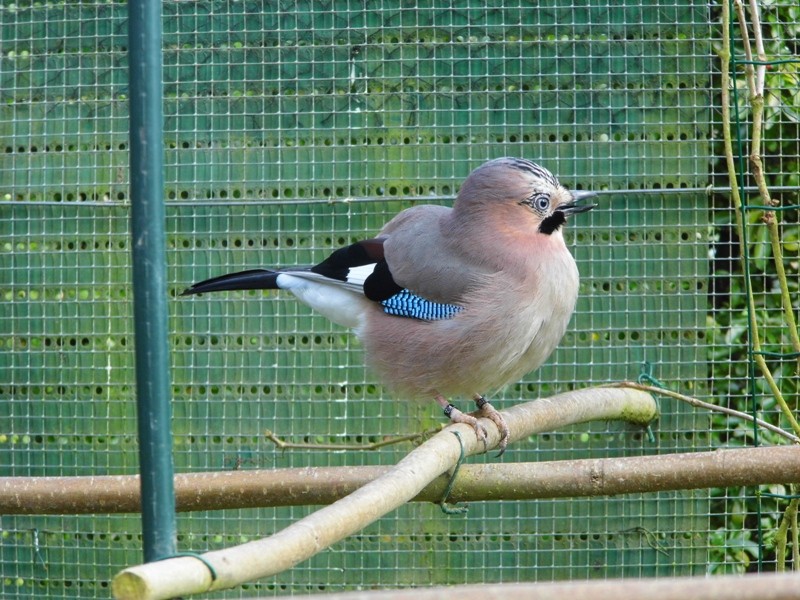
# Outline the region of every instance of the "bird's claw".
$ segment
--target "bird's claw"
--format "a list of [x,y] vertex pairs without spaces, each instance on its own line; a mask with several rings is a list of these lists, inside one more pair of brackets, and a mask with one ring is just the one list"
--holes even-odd
[[464,413],[452,405],[449,405],[445,410],[445,415],[449,418],[452,423],[462,423],[471,426],[474,430],[478,441],[483,443],[485,449],[487,445],[488,432],[486,429],[479,421],[476,417],[468,413]]
[[479,396],[475,401],[479,409],[472,414],[478,417],[487,418],[493,422],[498,428],[501,437],[498,445],[499,449],[498,457],[502,456],[506,450],[508,443],[510,432],[509,428],[503,416],[483,397]]
[[464,413],[451,404],[448,403],[444,410],[445,415],[454,423],[461,423],[469,425],[474,429],[478,441],[482,442],[485,449],[487,446],[488,436],[488,432],[485,427],[479,422],[479,418],[486,418],[492,421],[497,427],[500,433],[499,450],[498,457],[503,455],[507,447],[510,431],[504,418],[485,398],[479,396],[475,399],[478,410],[471,413]]

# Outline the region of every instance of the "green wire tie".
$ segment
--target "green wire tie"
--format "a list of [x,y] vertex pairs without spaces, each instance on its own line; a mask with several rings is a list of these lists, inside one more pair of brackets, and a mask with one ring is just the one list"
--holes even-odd
[[756,490],[754,495],[758,497],[778,499],[787,500],[791,500],[800,499],[800,494],[779,494],[768,492],[764,492]]
[[668,557],[671,555],[667,552],[659,541],[657,535],[651,531],[641,526],[637,526],[632,528],[619,531],[623,534],[632,533],[637,533],[642,536],[649,547],[661,554]]
[[465,514],[468,510],[467,506],[458,507],[449,505],[446,501],[451,492],[455,482],[456,477],[465,457],[465,454],[463,442],[459,432],[453,431],[452,433],[457,437],[460,447],[460,456],[454,468],[442,498],[439,504],[442,512],[448,515]]
[[793,359],[800,357],[800,352],[792,352],[786,353],[763,351],[753,351],[753,355],[760,355],[765,357],[788,360]]
[[212,582],[216,581],[218,577],[215,569],[211,563],[201,555],[196,553],[190,552],[181,552],[165,557],[158,560],[166,560],[174,558],[187,557],[195,558],[205,565],[209,572],[210,573]]
[[[637,379],[638,384],[648,384],[665,390],[666,387],[663,383],[652,375],[653,365],[648,361],[644,361],[641,366],[641,371]],[[655,443],[656,439],[650,424],[648,424],[645,429],[648,442]],[[660,413],[659,399],[653,396],[654,401],[656,404],[658,412]]]

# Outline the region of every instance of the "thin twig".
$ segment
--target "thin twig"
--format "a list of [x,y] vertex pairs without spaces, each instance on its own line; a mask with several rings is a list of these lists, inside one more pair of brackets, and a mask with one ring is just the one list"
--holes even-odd
[[[758,89],[755,72],[750,67],[746,72],[746,78],[751,92],[752,122],[751,148],[749,160],[753,176],[757,185],[761,201],[764,206],[774,205],[767,186],[760,151],[762,144],[764,104],[763,89]],[[781,302],[788,332],[795,351],[800,351],[800,342],[787,279],[783,263],[783,258],[778,220],[775,211],[766,211],[762,218],[763,223],[767,226],[772,250],[774,263],[781,293]],[[800,435],[800,426],[774,378],[765,358],[760,354],[761,346],[759,330],[756,323],[753,333],[754,341],[755,361],[766,380],[781,410],[796,434]],[[757,46],[764,47],[759,21],[753,21],[753,33]],[[744,11],[741,10],[742,30],[746,33],[746,24],[744,20]],[[749,41],[745,39],[746,53],[751,56]],[[800,357],[798,357],[798,369],[800,369]]]
[[798,508],[800,501],[798,498],[793,498],[789,503],[786,509],[776,534],[776,569],[779,573],[785,571],[786,563],[786,550],[788,531],[791,525],[796,524]]
[[796,444],[800,444],[800,437],[786,431],[761,419],[755,418],[751,415],[741,411],[709,403],[696,398],[666,389],[632,382],[619,382],[621,383],[610,384],[609,387],[624,387],[646,391],[652,394],[657,394],[683,401],[695,407],[725,414],[729,416],[751,422]]
[[[798,528],[798,511],[794,511],[791,524],[792,540],[792,547],[793,571],[800,571],[800,532]],[[789,487],[793,492],[796,491],[796,486],[793,485]]]
[[750,0],[749,5],[749,10],[751,19],[753,26],[757,57],[762,64],[758,65],[756,69],[755,85],[756,95],[764,96],[766,67],[765,63],[767,59],[763,41],[763,36],[761,33],[761,23],[760,12],[757,0]]
[[[745,69],[747,75],[754,75],[753,56],[752,49],[749,36],[747,19],[744,6],[740,0],[734,0],[734,6],[740,26],[741,37],[746,60]],[[748,76],[746,79],[751,98],[757,96],[757,90],[755,86],[755,78]],[[723,26],[726,36],[729,30]]]
[[[778,204],[771,196],[767,184],[761,155],[765,102],[764,93],[766,64],[761,64],[754,72],[751,67],[745,72],[751,94],[752,115],[753,119],[750,158],[752,173],[758,189],[762,206],[774,206]],[[781,292],[781,301],[788,332],[794,351],[800,353],[800,339],[787,278],[785,271],[778,218],[774,211],[765,211],[762,219],[768,229],[775,268]],[[759,10],[756,0],[750,0],[750,15],[758,60],[763,63],[767,60],[764,45]],[[739,12],[742,30],[746,33],[746,18],[743,9]],[[745,51],[751,61],[752,57],[749,41],[745,37]],[[788,407],[781,404],[781,408],[786,412],[791,413]],[[800,357],[798,357],[798,372],[800,372]],[[779,403],[783,400],[781,396]]]
[[[721,54],[721,78],[722,111],[724,147],[738,234],[741,246],[740,259],[745,280],[752,358],[766,381],[775,399],[796,435],[800,435],[800,425],[782,394],[761,351],[761,341],[753,291],[749,281],[749,272],[746,260],[748,254],[743,204],[738,187],[738,177],[734,158],[731,131],[732,124],[730,110],[730,87],[737,84],[730,78],[731,42],[729,33],[731,20],[729,2],[723,2],[722,23],[724,34]],[[733,1],[738,16],[745,55],[748,60],[745,73],[753,112],[752,150],[750,159],[762,198],[770,199],[757,150],[760,146],[763,126],[763,94],[759,96],[752,64],[752,52],[747,27],[747,20],[741,0]],[[789,328],[795,330],[792,335],[796,334],[796,326],[788,292],[782,293],[786,282],[780,247],[774,256],[775,260],[781,259],[781,263],[777,270],[784,275],[781,285],[783,306]],[[777,228],[774,217],[766,222]],[[761,36],[760,28],[753,34]]]

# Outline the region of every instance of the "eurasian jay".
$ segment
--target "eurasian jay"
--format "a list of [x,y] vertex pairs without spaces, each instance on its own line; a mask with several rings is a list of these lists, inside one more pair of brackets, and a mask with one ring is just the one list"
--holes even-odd
[[[496,424],[500,432],[500,455],[507,447],[509,430],[502,416],[480,393],[485,390],[496,390],[541,366],[561,340],[575,307],[579,281],[577,266],[563,239],[561,229],[570,215],[591,210],[596,205],[577,203],[590,192],[569,192],[547,169],[522,158],[498,158],[475,169],[462,184],[453,208],[435,205],[419,205],[404,210],[387,223],[376,237],[338,249],[316,266],[250,270],[221,276],[192,285],[182,295],[228,290],[261,289],[289,290],[300,300],[335,323],[352,328],[364,346],[366,363],[396,394],[412,399],[434,399],[453,422],[469,424],[485,444],[487,431],[477,418],[486,417]],[[467,415],[450,404],[448,396],[471,396],[479,410]]]

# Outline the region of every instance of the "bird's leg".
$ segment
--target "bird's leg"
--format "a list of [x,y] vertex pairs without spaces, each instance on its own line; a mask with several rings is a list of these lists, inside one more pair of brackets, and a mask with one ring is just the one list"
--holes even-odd
[[477,439],[486,445],[487,432],[484,426],[479,423],[478,419],[470,414],[464,413],[454,406],[441,394],[436,394],[435,400],[443,410],[445,415],[454,423],[463,423],[471,426],[475,431]]
[[498,456],[501,456],[505,451],[508,444],[508,440],[510,432],[507,423],[501,414],[481,395],[475,394],[473,398],[478,409],[474,414],[478,416],[487,418],[496,424],[501,435],[499,446],[500,451]]

